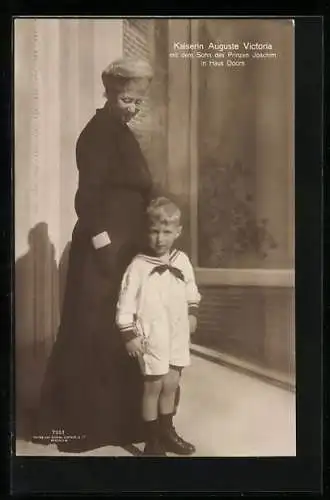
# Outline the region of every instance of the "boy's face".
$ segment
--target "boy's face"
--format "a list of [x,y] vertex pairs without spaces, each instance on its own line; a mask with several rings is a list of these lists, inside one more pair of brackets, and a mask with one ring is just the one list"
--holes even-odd
[[149,246],[155,253],[159,257],[165,254],[170,251],[176,239],[180,236],[182,229],[179,223],[175,222],[170,223],[160,222],[152,222],[149,228]]

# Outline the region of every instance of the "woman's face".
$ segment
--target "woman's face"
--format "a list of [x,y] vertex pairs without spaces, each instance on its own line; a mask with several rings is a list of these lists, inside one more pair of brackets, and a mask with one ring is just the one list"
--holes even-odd
[[112,110],[123,123],[127,123],[139,112],[149,86],[149,81],[140,82],[130,81],[118,90],[113,92],[108,98]]

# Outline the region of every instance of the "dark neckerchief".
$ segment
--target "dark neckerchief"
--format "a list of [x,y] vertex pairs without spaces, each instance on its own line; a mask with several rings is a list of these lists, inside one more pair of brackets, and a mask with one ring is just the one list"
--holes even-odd
[[173,266],[166,264],[161,264],[159,265],[154,267],[150,273],[150,275],[157,273],[161,275],[165,272],[168,271],[174,275],[174,276],[180,280],[184,281],[184,276],[181,270]]

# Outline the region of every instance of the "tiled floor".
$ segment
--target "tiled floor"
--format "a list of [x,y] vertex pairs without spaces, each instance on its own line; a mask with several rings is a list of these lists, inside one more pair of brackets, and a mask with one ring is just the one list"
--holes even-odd
[[[196,456],[230,457],[283,456],[295,456],[296,450],[295,427],[295,394],[204,359],[194,356],[192,365],[183,373],[182,388],[182,397],[179,411],[175,422],[178,433],[195,444],[197,449]],[[16,454],[28,456],[68,456],[68,453],[60,453],[55,446],[34,445],[23,441],[17,441]],[[79,456],[133,456],[132,451],[112,446],[108,446],[88,452],[79,454]]]

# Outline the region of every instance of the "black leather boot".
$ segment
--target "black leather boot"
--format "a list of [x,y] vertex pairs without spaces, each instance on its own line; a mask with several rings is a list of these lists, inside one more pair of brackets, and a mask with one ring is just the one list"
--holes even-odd
[[167,456],[163,445],[160,439],[159,428],[159,424],[158,420],[151,421],[145,422],[146,432],[147,437],[145,447],[142,455],[149,456]]
[[167,415],[160,415],[160,433],[161,441],[165,451],[172,452],[179,455],[189,455],[193,454],[196,450],[194,445],[186,441],[181,437],[177,433],[173,425],[173,414]]

